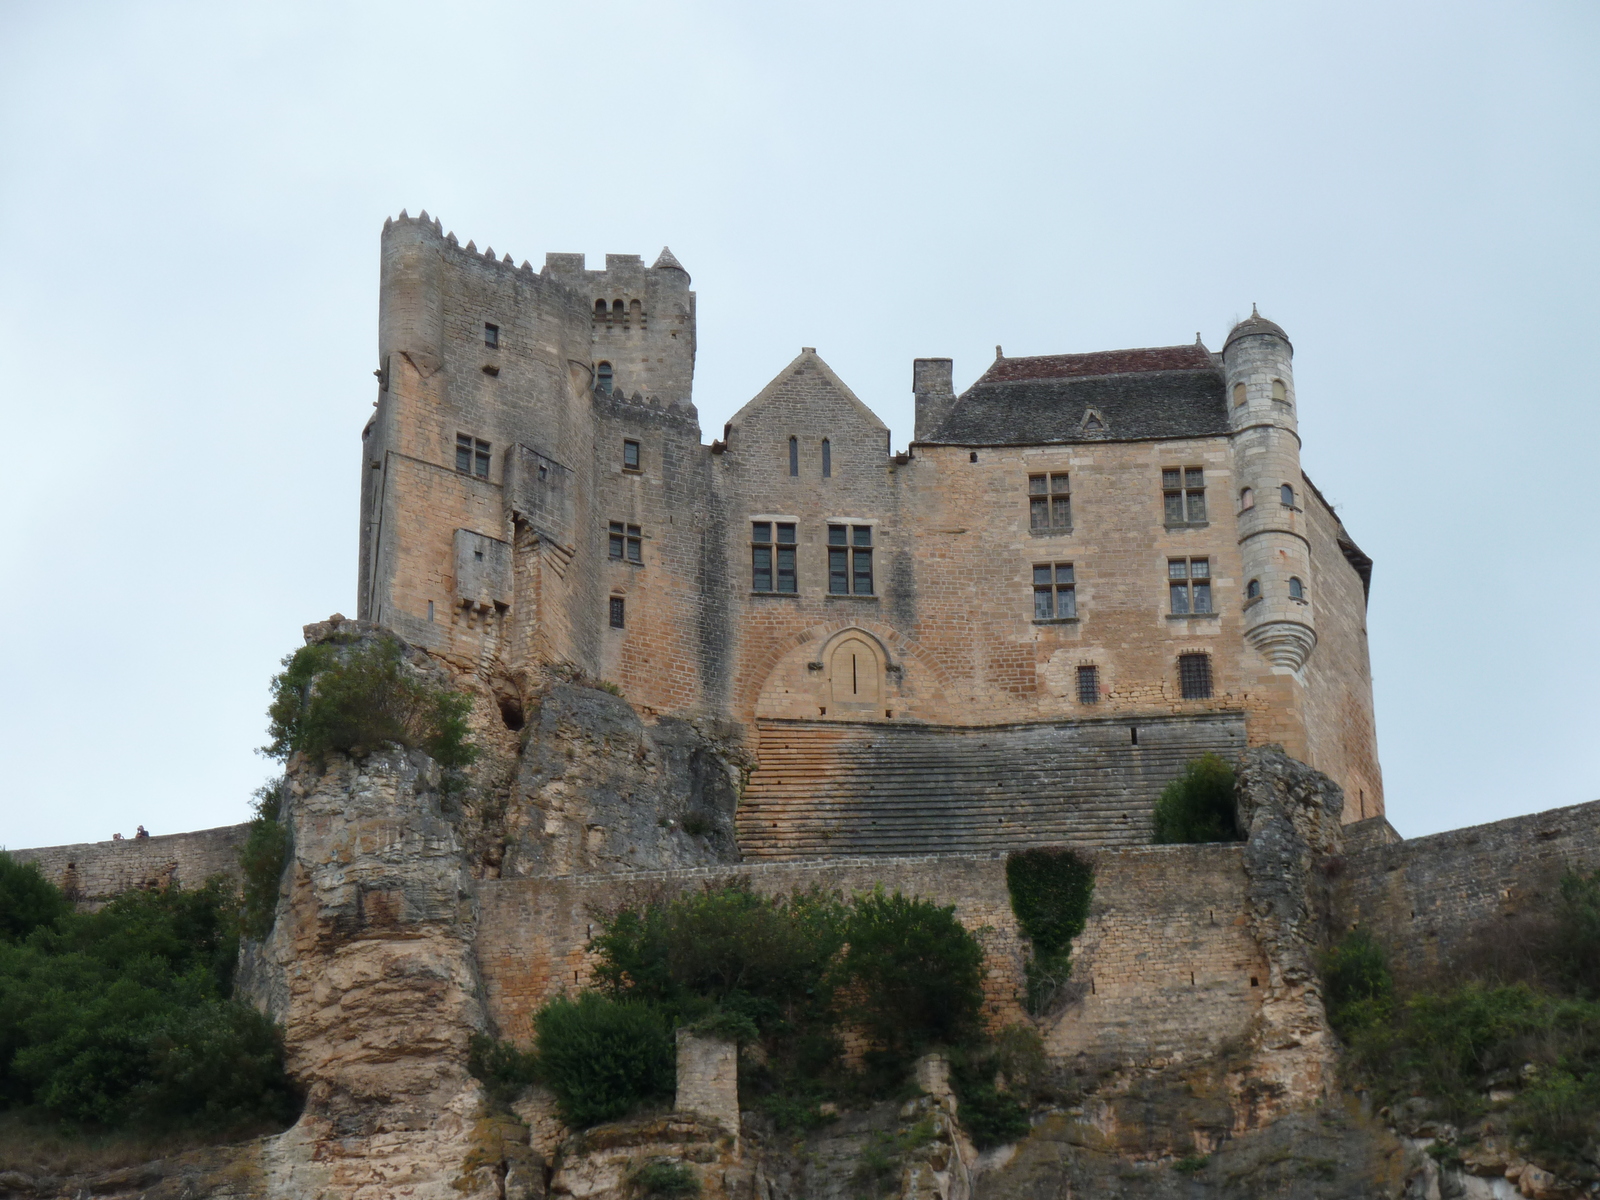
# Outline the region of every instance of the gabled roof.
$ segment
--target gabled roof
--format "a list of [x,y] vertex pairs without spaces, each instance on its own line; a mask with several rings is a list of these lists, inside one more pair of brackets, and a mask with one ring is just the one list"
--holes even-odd
[[730,427],[737,428],[760,410],[771,405],[804,405],[808,399],[830,391],[845,400],[874,428],[887,430],[887,426],[854,393],[811,348],[807,347],[769,382],[762,390],[736,413],[729,422]]
[[1209,436],[1228,433],[1222,374],[1207,348],[1198,344],[1022,358],[999,358],[956,402],[947,418],[925,442],[964,445],[1018,445],[1165,439]]

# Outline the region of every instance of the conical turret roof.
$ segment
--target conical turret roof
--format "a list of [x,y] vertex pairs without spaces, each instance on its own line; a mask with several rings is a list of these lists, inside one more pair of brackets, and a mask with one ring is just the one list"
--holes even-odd
[[1260,316],[1253,303],[1251,317],[1236,324],[1227,336],[1223,346],[1224,353],[1235,340],[1252,335],[1269,334],[1279,337],[1292,348],[1292,343],[1283,329],[1273,321]]

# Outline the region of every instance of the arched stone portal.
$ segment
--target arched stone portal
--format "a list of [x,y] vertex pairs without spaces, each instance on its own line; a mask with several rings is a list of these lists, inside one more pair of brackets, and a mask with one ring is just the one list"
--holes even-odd
[[878,715],[883,706],[883,663],[878,648],[862,635],[851,633],[840,638],[831,648],[827,661],[830,715]]

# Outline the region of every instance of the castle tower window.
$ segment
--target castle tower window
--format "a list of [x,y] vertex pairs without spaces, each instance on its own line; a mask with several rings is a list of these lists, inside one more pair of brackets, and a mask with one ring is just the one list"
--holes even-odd
[[600,361],[596,367],[595,384],[596,390],[608,395],[612,393],[613,387],[613,365],[606,361]]
[[614,560],[642,564],[642,534],[640,525],[609,522],[609,557]]
[[485,323],[484,328],[484,339],[486,347],[493,348],[498,348],[499,344],[499,328],[496,324]]
[[752,590],[758,592],[775,592],[783,594],[797,593],[796,546],[796,524],[789,522],[754,521],[752,525]]
[[1286,386],[1282,380],[1272,380],[1272,398],[1274,402],[1288,404],[1288,399]]
[[1208,558],[1168,559],[1168,579],[1171,611],[1174,615],[1207,614],[1212,612],[1211,584]]
[[621,629],[625,627],[625,598],[620,596],[610,596],[609,601],[609,624],[611,628]]
[[472,474],[484,478],[488,478],[490,463],[490,443],[464,434],[458,434],[456,441],[456,471],[466,474]]
[[1077,697],[1079,704],[1093,705],[1099,702],[1100,696],[1097,667],[1093,665],[1080,665],[1076,671]]
[[1071,530],[1071,518],[1069,475],[1064,473],[1029,475],[1028,480],[1030,528],[1036,530],[1050,529]]
[[624,316],[625,308],[624,301],[620,299],[615,299],[611,308],[614,319],[620,319]]
[[847,526],[842,524],[830,524],[828,528],[829,558],[829,593],[836,595],[853,594],[860,595],[873,595],[872,527],[868,525]]
[[623,443],[623,451],[622,462],[623,470],[633,472],[641,471],[641,465],[640,442],[630,439],[625,439]]
[[1165,522],[1168,526],[1206,523],[1204,471],[1202,467],[1192,466],[1180,468],[1162,468]]
[[788,439],[789,473],[790,477],[797,477],[799,473],[799,457],[797,437],[792,436]]
[[822,478],[831,478],[831,444],[829,439],[824,438],[821,443],[821,452]]
[[605,299],[597,299],[595,303],[595,318],[605,318],[607,311],[607,305]]
[[1209,655],[1202,653],[1192,653],[1179,655],[1179,679],[1181,692],[1183,699],[1206,699],[1212,696],[1212,675]]
[[1246,598],[1248,602],[1259,598],[1261,594],[1261,585],[1259,579],[1252,579],[1247,583],[1246,590]]
[[1045,564],[1033,565],[1034,599],[1034,620],[1068,619],[1077,617],[1074,566],[1070,563]]
[[1232,390],[1234,406],[1238,407],[1246,404],[1246,385],[1241,382],[1234,385]]
[[1304,600],[1304,589],[1302,581],[1297,577],[1291,577],[1289,580],[1289,595],[1292,600]]
[[1247,487],[1241,490],[1240,497],[1240,510],[1245,511],[1253,508],[1255,502],[1252,488]]
[[1285,482],[1280,489],[1280,497],[1282,505],[1293,508],[1295,504],[1295,493],[1293,487]]

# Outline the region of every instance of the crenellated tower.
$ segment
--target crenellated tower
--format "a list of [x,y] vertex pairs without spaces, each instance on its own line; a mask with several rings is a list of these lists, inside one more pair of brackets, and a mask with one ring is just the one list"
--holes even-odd
[[1293,347],[1282,328],[1253,311],[1251,317],[1232,328],[1223,347],[1225,388],[1238,492],[1234,497],[1244,574],[1245,633],[1248,640],[1277,670],[1299,673],[1318,642],[1310,586],[1310,535],[1306,522],[1292,367]]

